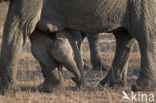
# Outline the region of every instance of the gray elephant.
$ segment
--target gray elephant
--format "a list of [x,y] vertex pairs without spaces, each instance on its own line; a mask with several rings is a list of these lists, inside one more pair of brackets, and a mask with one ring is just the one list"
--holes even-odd
[[[13,86],[15,79],[15,75],[14,71],[16,70],[19,55],[22,49],[24,43],[28,35],[30,35],[34,30],[36,26],[44,32],[55,32],[60,31],[66,28],[74,29],[83,32],[94,34],[104,32],[112,32],[116,37],[117,42],[120,44],[120,50],[119,54],[116,54],[114,61],[119,60],[119,64],[115,63],[116,67],[112,68],[106,77],[99,83],[102,85],[108,84],[109,85],[120,84],[120,81],[122,81],[122,74],[125,68],[117,68],[121,65],[125,65],[129,56],[129,53],[135,38],[138,42],[140,47],[141,55],[141,69],[139,77],[136,84],[131,88],[134,90],[154,90],[156,86],[156,72],[155,57],[154,48],[155,44],[156,22],[155,18],[156,16],[156,10],[155,6],[156,4],[155,0],[129,0],[125,1],[121,0],[116,1],[114,0],[77,0],[79,1],[71,0],[14,0],[9,6],[9,10],[7,18],[5,23],[3,39],[2,44],[1,56],[0,60],[1,62],[0,67],[1,85],[0,83],[1,90],[7,90],[9,86]],[[48,17],[53,17],[48,19],[47,21]]]
[[65,66],[69,71],[73,73],[75,77],[72,77],[72,79],[76,84],[79,89],[80,87],[83,82],[83,76],[82,71],[83,65],[81,55],[79,55],[80,53],[79,54],[80,51],[78,47],[79,46],[81,41],[81,37],[80,33],[76,32],[73,33],[76,35],[71,35],[70,31],[68,31],[66,30],[51,34],[42,32],[36,29],[29,37],[32,47],[31,45],[31,49],[33,56],[39,61],[41,68],[41,69],[43,76],[45,79],[39,90],[46,92],[50,92],[54,90],[53,89],[61,86],[62,89],[63,82],[62,75],[61,70],[62,72],[62,66]]

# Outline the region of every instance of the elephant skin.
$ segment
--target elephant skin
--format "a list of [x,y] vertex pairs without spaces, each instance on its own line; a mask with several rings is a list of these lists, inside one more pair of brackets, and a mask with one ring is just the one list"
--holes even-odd
[[73,33],[76,35],[71,35],[71,33],[70,32],[66,30],[58,32],[52,35],[50,34],[41,32],[37,30],[35,30],[30,36],[31,45],[31,50],[34,57],[39,61],[41,68],[42,73],[45,79],[40,89],[41,90],[45,92],[49,92],[53,91],[53,89],[64,85],[61,73],[62,69],[62,66],[66,67],[70,72],[74,74],[75,77],[72,77],[73,81],[76,82],[77,87],[80,88],[81,85],[83,81],[83,76],[82,71],[83,67],[82,60],[81,56],[77,56],[79,52],[78,44],[75,41],[80,42],[81,38],[81,35],[78,33]]
[[[114,65],[120,66],[127,61],[129,56],[129,52],[134,41],[133,39],[137,40],[140,47],[141,55],[141,68],[139,78],[134,86],[133,90],[139,90],[144,91],[155,90],[156,86],[156,69],[154,47],[155,47],[156,23],[156,6],[155,8],[156,2],[155,0],[117,0],[119,1],[111,0],[76,0],[78,1],[72,0],[14,0],[9,6],[8,16],[5,23],[2,43],[0,71],[1,80],[0,89],[5,90],[15,82],[15,72],[17,65],[20,53],[27,36],[31,34],[34,30],[36,26],[46,32],[55,32],[60,31],[66,28],[77,30],[77,31],[95,34],[103,32],[112,33],[118,38],[117,42],[121,44],[122,51],[118,54],[116,54],[114,61],[120,60],[118,64],[116,62]],[[107,76],[100,83],[101,85],[110,84],[118,84],[120,80],[122,73],[123,69],[118,69],[118,66],[117,69],[111,68]],[[48,22],[47,20],[48,16],[54,18],[50,18]]]

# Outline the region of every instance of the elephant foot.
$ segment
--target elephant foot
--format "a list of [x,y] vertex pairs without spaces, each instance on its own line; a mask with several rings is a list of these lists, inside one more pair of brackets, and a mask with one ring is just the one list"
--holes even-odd
[[[120,79],[118,79],[114,77],[112,77],[113,75],[108,74],[104,79],[100,81],[100,85],[102,86],[115,87],[122,87],[127,86],[127,81]],[[113,80],[113,78],[114,78],[114,79]]]
[[76,81],[78,80],[74,77],[70,78],[72,79],[72,81],[76,83],[76,88],[80,90],[84,85],[84,81]]
[[131,90],[135,92],[142,91],[152,91],[156,90],[156,81],[155,80],[148,77],[141,77],[143,78],[139,78],[136,83],[137,84],[132,85],[131,89],[133,89]]
[[44,82],[40,85],[38,87],[39,92],[42,92],[49,93],[59,90],[57,91],[65,89],[64,84],[62,80],[46,80],[48,79],[44,80]]
[[10,83],[6,81],[1,81],[0,86],[0,94],[4,95],[8,93],[10,94],[14,94],[20,91],[21,91],[20,87],[15,84],[17,83]]

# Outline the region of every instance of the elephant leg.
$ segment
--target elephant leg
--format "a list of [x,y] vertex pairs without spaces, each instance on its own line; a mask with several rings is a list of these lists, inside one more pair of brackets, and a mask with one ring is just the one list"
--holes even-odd
[[84,64],[82,56],[80,52],[80,50],[74,40],[69,40],[71,45],[73,49],[74,56],[74,60],[75,60],[78,68],[81,74],[81,79],[82,87],[84,84],[84,80],[85,82],[84,77],[83,70]]
[[64,88],[63,79],[62,73],[60,69],[60,68],[55,67],[55,64],[52,65],[54,65],[53,68],[50,68],[46,65],[42,63],[40,63],[41,69],[42,74],[44,78],[44,82],[42,84],[38,86],[39,91],[42,92],[48,92],[48,93],[52,92],[57,89],[58,90],[60,90]]
[[[155,42],[155,38],[156,32],[153,32],[149,30],[152,30],[150,29],[145,29],[148,30],[151,32],[142,32],[140,31],[141,34],[140,35],[136,35],[136,38],[138,42],[140,48],[141,56],[141,69],[140,74],[137,81],[135,85],[132,86],[132,90],[135,91],[154,91],[156,88],[156,64],[155,49],[156,45]],[[152,33],[154,34],[151,34]]]
[[60,87],[63,86],[63,81],[62,76],[60,72],[61,72],[61,67],[57,68],[59,66],[54,60],[49,53],[48,49],[52,41],[51,39],[43,35],[47,35],[42,33],[41,33],[37,31],[34,31],[33,34],[31,34],[29,38],[30,38],[31,44],[31,50],[33,55],[39,62],[41,67],[41,71],[43,75],[44,79],[43,85],[42,83],[39,87],[39,90],[43,92],[51,92],[55,89]]
[[72,78],[79,88],[80,84],[81,86],[81,74],[79,70],[73,55],[73,50],[68,40],[64,38],[59,39],[61,38],[57,39],[53,40],[53,41],[49,50],[49,51],[51,55],[55,60],[56,61],[62,65],[66,67],[67,71],[68,70],[72,73],[73,73],[75,77],[73,78]]
[[133,46],[133,45],[135,41],[135,39],[125,30],[121,30],[123,31],[114,32],[114,33],[116,40],[116,49],[115,56],[113,61],[112,66],[110,70],[106,76],[100,83],[101,85],[105,85],[112,86],[119,85],[123,86],[126,85],[127,81],[127,73],[128,63],[129,55]]
[[72,35],[73,39],[75,40],[77,45],[80,50],[82,42],[82,40],[85,38],[81,36],[84,35],[80,32],[73,30],[69,30]]
[[[75,58],[76,59],[76,61],[79,64],[79,68],[81,68],[81,64],[83,67],[87,67],[88,68],[84,63],[84,59],[83,59],[83,56],[81,55],[82,53],[81,45],[84,38],[85,38],[86,34],[85,33],[82,33],[74,30],[69,30],[69,31],[72,34],[72,37],[71,38],[75,38],[72,41],[69,42],[73,42],[72,44],[74,45],[72,47],[74,47],[76,49],[75,51],[73,50],[75,54],[77,55],[77,54],[79,55],[79,52],[81,57],[78,58],[79,57]],[[81,63],[82,62],[82,64]],[[79,49],[79,50],[78,49]],[[80,63],[79,63],[80,62]]]
[[[15,87],[14,86],[16,79],[16,70],[18,63],[18,62],[22,48],[26,40],[27,35],[31,34],[34,29],[37,22],[38,22],[41,10],[41,8],[42,0],[35,0],[37,1],[31,0],[15,0],[14,2],[10,3],[7,18],[4,26],[4,30],[3,34],[1,54],[0,61],[0,76],[1,80],[0,87],[0,91],[2,91],[3,92],[9,90],[7,89],[13,87]],[[15,88],[11,89],[13,90]]]
[[102,70],[107,71],[106,65],[103,64],[101,58],[100,57],[99,46],[98,41],[99,37],[98,39],[98,34],[94,35],[96,34],[92,35],[94,34],[86,34],[86,35],[88,39],[90,50],[91,60],[92,68],[96,70]]

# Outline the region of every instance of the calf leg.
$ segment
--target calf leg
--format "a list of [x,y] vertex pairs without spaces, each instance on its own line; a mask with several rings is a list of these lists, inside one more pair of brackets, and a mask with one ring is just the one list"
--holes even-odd
[[69,41],[72,47],[74,55],[74,59],[76,62],[78,68],[81,74],[81,79],[82,87],[84,84],[84,80],[85,82],[84,77],[83,70],[84,64],[82,56],[79,48],[75,41],[73,39],[69,39]]
[[33,55],[39,62],[41,67],[41,71],[43,75],[44,79],[44,81],[42,85],[41,85],[39,89],[44,92],[51,92],[55,89],[59,87],[63,84],[62,77],[60,72],[61,72],[58,68],[57,69],[58,65],[49,54],[48,52],[48,48],[51,42],[51,39],[47,37],[43,36],[47,34],[43,34],[37,31],[35,31],[30,37],[31,45],[32,43],[31,50]]

